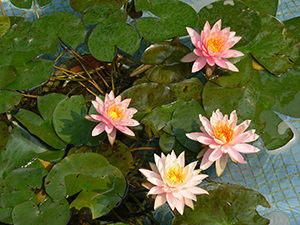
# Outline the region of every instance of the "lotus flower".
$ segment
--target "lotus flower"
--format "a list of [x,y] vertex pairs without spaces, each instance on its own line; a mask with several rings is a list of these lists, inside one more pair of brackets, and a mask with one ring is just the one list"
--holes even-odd
[[236,72],[238,72],[238,68],[232,63],[227,60],[227,58],[238,57],[245,55],[242,52],[235,50],[229,49],[234,46],[242,37],[235,36],[235,32],[230,32],[230,27],[227,27],[221,30],[221,20],[217,21],[211,29],[209,22],[206,22],[203,30],[201,33],[201,37],[194,29],[187,27],[186,29],[191,38],[191,41],[196,48],[190,53],[185,56],[180,60],[183,62],[191,62],[195,61],[192,68],[192,73],[199,71],[208,63],[209,66],[215,66],[215,64],[223,68]]
[[107,133],[110,144],[113,145],[116,138],[116,131],[118,130],[130,136],[136,136],[127,126],[135,126],[139,125],[139,122],[133,119],[132,120],[133,115],[138,111],[132,107],[128,109],[131,99],[126,99],[121,102],[121,96],[114,97],[113,91],[109,92],[111,93],[105,95],[105,101],[104,103],[100,97],[96,97],[96,101],[92,101],[92,104],[99,114],[86,115],[85,118],[91,121],[96,122],[101,122],[92,130],[92,136],[96,136],[100,134],[105,130]]
[[192,200],[196,200],[195,195],[202,194],[208,194],[208,192],[203,189],[195,186],[202,182],[202,180],[208,176],[208,175],[199,174],[200,170],[194,170],[197,163],[196,161],[189,164],[190,165],[185,166],[185,159],[184,152],[181,153],[177,159],[173,150],[171,153],[166,156],[162,153],[160,158],[158,155],[154,154],[155,164],[150,162],[150,166],[152,170],[140,169],[140,172],[145,175],[147,179],[151,184],[145,185],[149,190],[148,195],[152,194],[157,195],[155,199],[154,208],[155,209],[163,204],[167,201],[171,209],[173,210],[176,208],[179,213],[183,214],[184,209],[184,205],[186,205],[193,209],[194,209],[194,205]]
[[216,161],[216,172],[219,177],[225,169],[229,155],[232,161],[241,163],[246,164],[243,157],[240,153],[248,154],[253,153],[260,151],[261,150],[247,143],[257,140],[259,136],[256,134],[254,129],[244,132],[250,124],[250,120],[246,120],[237,126],[237,117],[235,109],[230,115],[229,121],[227,115],[223,116],[219,109],[211,115],[210,122],[205,116],[199,115],[200,120],[203,126],[199,129],[203,132],[199,132],[189,133],[185,135],[192,140],[198,141],[203,144],[208,145],[209,148],[206,151],[201,162],[200,167],[201,170],[205,170],[211,166]]

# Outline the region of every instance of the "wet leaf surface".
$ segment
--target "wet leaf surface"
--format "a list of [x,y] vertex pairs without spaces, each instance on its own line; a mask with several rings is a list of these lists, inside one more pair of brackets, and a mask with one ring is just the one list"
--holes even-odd
[[263,1],[257,0],[242,0],[242,2],[244,2],[246,4],[253,10],[260,11],[258,12],[269,14],[275,16],[277,11],[278,1],[276,0],[266,0],[262,2]]
[[0,113],[3,113],[9,110],[13,107],[18,104],[23,96],[20,94],[12,91],[4,90],[0,90]]
[[9,133],[7,125],[4,122],[0,121],[0,151],[4,149],[7,143],[9,137]]
[[10,20],[8,16],[6,15],[1,15],[0,18],[0,37],[2,36],[9,30],[10,26]]
[[209,192],[209,195],[198,195],[195,203],[195,209],[193,210],[185,206],[184,214],[183,216],[179,215],[173,220],[172,225],[187,224],[198,224],[205,225],[218,224],[222,225],[233,224],[246,225],[250,224],[265,225],[270,224],[269,220],[260,216],[256,210],[257,204],[266,207],[271,207],[263,195],[251,189],[248,189],[238,184],[231,184],[225,183],[221,184],[214,183],[202,187]]

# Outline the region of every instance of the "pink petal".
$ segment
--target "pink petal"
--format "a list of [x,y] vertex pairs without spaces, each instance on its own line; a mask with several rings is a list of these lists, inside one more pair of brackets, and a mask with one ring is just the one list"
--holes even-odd
[[227,65],[227,69],[232,71],[235,72],[239,72],[238,68],[232,63],[229,61],[225,59],[223,59],[224,61]]
[[154,185],[158,186],[162,186],[162,180],[160,179],[158,179],[154,177],[147,177],[147,180],[153,184]]
[[189,53],[182,58],[181,59],[180,61],[183,62],[192,62],[198,59],[199,55],[198,57],[194,52],[191,52]]
[[127,127],[125,126],[117,126],[117,129],[121,131],[123,133],[130,136],[135,136],[134,132]]
[[197,138],[203,133],[199,132],[194,132],[192,133],[186,133],[186,136],[190,139],[196,141],[197,141]]
[[219,67],[227,69],[227,65],[223,59],[216,59],[215,62]]
[[186,205],[192,209],[194,210],[194,205],[192,200],[187,198],[184,198],[184,201],[185,205]]
[[197,32],[193,29],[189,27],[186,27],[186,29],[190,37],[195,37],[194,42],[191,38],[191,40],[194,45],[195,46],[196,46],[196,42],[195,42],[198,38],[198,41],[202,39],[201,38],[198,32]]
[[247,164],[246,160],[245,162],[243,156],[237,151],[233,148],[229,148],[228,153],[229,155],[233,160],[242,164]]
[[182,215],[183,215],[184,209],[184,204],[185,206],[184,201],[183,199],[181,200],[179,202],[179,199],[176,203],[176,206],[175,206],[178,212]]
[[196,201],[197,200],[195,195],[186,189],[184,190],[180,190],[183,197],[186,198],[191,199]]
[[109,141],[112,146],[116,138],[116,129],[113,129],[111,133],[108,133],[108,136],[107,134]]
[[93,129],[92,134],[92,136],[96,136],[100,134],[105,130],[105,126],[106,124],[102,122],[101,122]]
[[112,124],[108,123],[107,125],[106,123],[105,130],[109,135],[114,129],[114,126]]
[[208,159],[209,161],[213,161],[213,162],[220,158],[223,154],[223,151],[222,153],[221,148],[218,148],[214,150],[210,155]]
[[251,121],[250,120],[246,120],[237,126],[236,127],[234,130],[235,135],[236,137],[243,133],[248,127],[249,126]]
[[129,97],[128,99],[124,99],[121,103],[121,104],[124,108],[128,108],[129,104],[130,104],[131,100]]
[[260,151],[260,149],[253,146],[249,144],[235,144],[237,145],[230,147],[232,148],[236,151],[247,154],[256,153]]
[[162,180],[161,179],[161,177],[159,173],[154,172],[150,170],[144,169],[139,169],[140,172],[147,178],[152,177],[158,179]]
[[181,192],[179,191],[172,191],[172,195],[180,201],[183,200],[183,196]]
[[124,126],[130,126],[131,127],[140,125],[140,124],[137,120],[133,119],[129,119],[131,120],[128,120],[124,123],[121,124]]
[[232,143],[248,142],[256,141],[259,136],[254,133],[256,131],[254,130],[250,130],[248,131],[243,133],[235,137],[232,141]]
[[163,205],[166,201],[166,194],[160,194],[156,196],[154,206],[154,210],[158,208],[159,206]]
[[104,117],[100,115],[96,114],[91,114],[90,117],[95,121],[99,121],[97,122],[101,121],[105,121]]
[[203,51],[199,49],[194,49],[193,51],[195,54],[196,55],[199,57],[200,56],[204,56],[203,53]]
[[160,194],[164,193],[163,188],[158,186],[153,186],[155,187],[152,187],[148,193],[148,195],[156,194]]
[[219,32],[221,29],[221,19],[217,21],[213,26],[211,30],[211,33],[215,32]]
[[211,66],[215,65],[215,60],[211,57],[207,57],[206,60],[207,63]]
[[210,155],[214,150],[210,148],[209,148],[204,155],[202,160],[201,163],[200,168],[201,170],[205,170],[210,167],[213,163],[213,161],[209,161],[209,159],[208,159]]
[[185,165],[185,151],[184,151],[178,156],[177,160],[178,164],[182,167],[186,166]]
[[96,120],[91,117],[91,115],[85,115],[84,118],[90,121],[95,122],[99,122],[99,120]]
[[168,192],[170,193],[166,193],[166,198],[169,205],[172,210],[174,210],[175,206],[176,206],[177,200],[172,194],[172,192]]
[[102,114],[103,112],[103,102],[101,98],[97,97],[96,96],[96,101],[92,101],[92,103],[94,107],[97,111],[98,113]]
[[159,172],[155,164],[151,162],[149,162],[150,167],[153,172],[158,173],[159,173]]
[[218,159],[215,164],[217,176],[221,176],[221,175],[224,171],[225,170],[228,158],[228,154],[224,154],[221,156],[222,157]]
[[192,69],[192,73],[198,72],[199,71],[205,66],[206,62],[206,58],[203,56],[204,57],[199,56],[197,60],[193,63]]
[[189,191],[193,194],[197,195],[202,194],[209,194],[207,191],[199,187],[192,187],[188,188],[188,190]]
[[209,31],[210,31],[210,25],[208,21],[207,20],[204,26],[203,31],[205,33]]
[[214,144],[215,143],[214,139],[210,136],[206,134],[203,134],[201,135],[197,138],[198,142],[199,142],[206,145]]
[[205,117],[201,115],[199,115],[199,118],[206,132],[211,136],[215,135],[214,134],[211,124],[211,122]]
[[225,58],[240,57],[245,55],[241,52],[236,50],[228,50],[226,54],[221,56],[223,57],[221,58]]

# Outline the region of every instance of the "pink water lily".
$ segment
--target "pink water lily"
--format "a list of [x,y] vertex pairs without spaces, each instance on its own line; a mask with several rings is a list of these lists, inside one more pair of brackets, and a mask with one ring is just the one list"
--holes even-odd
[[227,58],[238,57],[245,55],[242,52],[235,50],[229,49],[234,46],[242,37],[235,36],[235,32],[231,32],[229,26],[221,30],[221,19],[215,23],[211,30],[208,20],[205,24],[204,28],[201,33],[201,37],[194,29],[187,27],[187,31],[191,38],[191,41],[196,48],[190,53],[185,56],[180,60],[183,62],[191,62],[195,61],[192,68],[192,73],[199,71],[207,64],[211,67],[217,65],[223,68],[233,71],[238,72],[238,68],[234,64],[227,60]]
[[112,90],[110,93],[105,95],[105,102],[103,102],[101,98],[97,96],[95,101],[92,101],[92,104],[99,114],[86,115],[85,118],[91,121],[96,122],[101,122],[92,130],[92,136],[96,136],[100,134],[104,131],[106,131],[110,143],[112,146],[116,138],[116,131],[118,130],[130,136],[135,136],[134,132],[129,129],[128,126],[135,126],[139,125],[139,122],[131,118],[138,111],[134,108],[128,108],[130,103],[131,99],[126,99],[121,102],[121,96],[117,96],[116,99]]
[[250,124],[251,120],[246,120],[237,126],[237,115],[235,110],[231,113],[229,120],[227,115],[223,116],[219,109],[213,112],[210,120],[200,114],[199,118],[203,126],[199,127],[202,132],[195,132],[186,134],[187,137],[191,139],[199,142],[208,146],[209,147],[206,151],[203,157],[200,167],[201,170],[205,170],[211,166],[216,161],[216,172],[219,177],[225,169],[229,155],[234,162],[238,162],[243,164],[247,164],[243,157],[240,153],[248,154],[253,153],[260,151],[261,150],[247,143],[257,140],[259,136],[256,134],[254,129],[244,132]]
[[172,210],[176,209],[180,214],[183,214],[185,205],[189,206],[190,208],[194,209],[194,205],[192,200],[196,201],[196,195],[203,194],[208,194],[208,192],[203,189],[195,186],[202,182],[202,180],[209,175],[199,174],[200,170],[194,170],[197,163],[196,161],[189,164],[190,165],[185,166],[185,159],[184,152],[181,153],[177,159],[173,150],[171,153],[166,156],[162,153],[160,158],[158,155],[154,154],[155,164],[150,162],[150,166],[152,170],[140,169],[140,172],[145,175],[147,179],[150,183],[143,185],[150,189],[147,195],[157,195],[155,199],[154,208],[155,209],[163,204],[167,202]]

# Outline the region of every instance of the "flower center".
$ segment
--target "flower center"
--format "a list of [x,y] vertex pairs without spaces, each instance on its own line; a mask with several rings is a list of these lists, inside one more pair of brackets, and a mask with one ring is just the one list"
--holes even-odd
[[187,175],[183,173],[183,168],[177,163],[175,163],[169,170],[166,175],[166,179],[169,180],[170,180],[174,183],[173,184],[179,183],[177,182],[183,183],[185,180],[186,176]]
[[109,108],[108,112],[113,120],[115,119],[119,119],[123,117],[124,115],[124,110],[120,109],[117,105],[113,105]]
[[223,141],[224,144],[226,144],[232,141],[234,135],[234,131],[231,127],[231,125],[228,126],[227,122],[225,125],[223,121],[219,121],[221,122],[216,126],[213,128],[216,138],[222,141]]
[[210,37],[210,38],[207,42],[207,48],[208,46],[211,50],[211,51],[215,53],[215,52],[219,52],[223,49],[224,45],[223,41],[224,41],[223,37],[218,37],[212,36],[214,37]]

